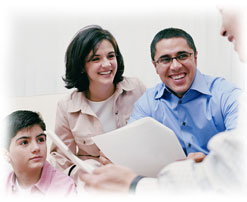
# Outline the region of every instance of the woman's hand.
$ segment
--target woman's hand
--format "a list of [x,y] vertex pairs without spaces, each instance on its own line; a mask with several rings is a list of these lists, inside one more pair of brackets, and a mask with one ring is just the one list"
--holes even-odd
[[106,157],[102,151],[100,151],[100,153],[99,162],[103,165],[112,164],[112,162]]

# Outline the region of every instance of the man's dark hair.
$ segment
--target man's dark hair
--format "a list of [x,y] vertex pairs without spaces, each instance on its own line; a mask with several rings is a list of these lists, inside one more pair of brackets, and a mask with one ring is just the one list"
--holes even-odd
[[175,28],[166,28],[168,29],[164,29],[157,33],[152,41],[150,48],[151,52],[151,57],[154,62],[155,51],[156,53],[155,47],[157,43],[163,39],[176,38],[183,38],[187,41],[188,45],[193,50],[195,54],[197,52],[196,47],[194,43],[193,39],[188,33],[181,29]]

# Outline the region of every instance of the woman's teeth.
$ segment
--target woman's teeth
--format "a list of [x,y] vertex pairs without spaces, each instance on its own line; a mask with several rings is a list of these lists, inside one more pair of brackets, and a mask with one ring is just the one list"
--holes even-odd
[[110,71],[105,72],[101,72],[98,74],[102,75],[106,75],[111,73],[111,69]]

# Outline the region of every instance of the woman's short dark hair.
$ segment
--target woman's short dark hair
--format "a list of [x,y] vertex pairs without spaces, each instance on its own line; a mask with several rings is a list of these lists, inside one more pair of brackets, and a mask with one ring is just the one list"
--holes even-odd
[[150,47],[151,53],[151,57],[154,62],[155,51],[156,53],[155,47],[158,42],[163,39],[176,38],[180,37],[185,39],[187,42],[188,46],[193,50],[195,54],[197,52],[196,47],[194,43],[193,38],[188,33],[181,29],[175,28],[167,28],[162,30],[156,34],[152,42]]
[[8,149],[12,138],[15,137],[18,132],[23,129],[31,127],[35,125],[39,125],[41,129],[45,131],[46,130],[46,126],[40,114],[36,112],[25,110],[18,110],[8,115],[4,120],[4,131],[6,138],[7,136],[7,141],[5,145],[6,148]]
[[63,78],[66,84],[65,87],[69,89],[73,88],[77,88],[79,92],[87,91],[89,87],[89,80],[87,75],[85,71],[85,66],[87,57],[92,50],[94,56],[97,50],[97,45],[104,39],[109,41],[112,45],[114,49],[116,55],[118,68],[113,82],[115,85],[119,82],[123,80],[124,64],[123,58],[116,41],[112,34],[108,31],[103,29],[99,26],[95,25],[91,25],[83,28],[78,32],[69,45],[67,49],[65,57],[66,69],[65,78]]

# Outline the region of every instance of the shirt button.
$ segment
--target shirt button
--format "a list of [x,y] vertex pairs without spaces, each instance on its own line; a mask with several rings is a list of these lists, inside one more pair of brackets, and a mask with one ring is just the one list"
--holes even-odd
[[182,101],[180,99],[178,103],[181,104],[182,104]]
[[115,115],[118,115],[118,111],[117,112],[116,110]]
[[186,122],[183,122],[182,125],[185,126],[186,124]]
[[191,143],[188,143],[188,147],[191,147]]

